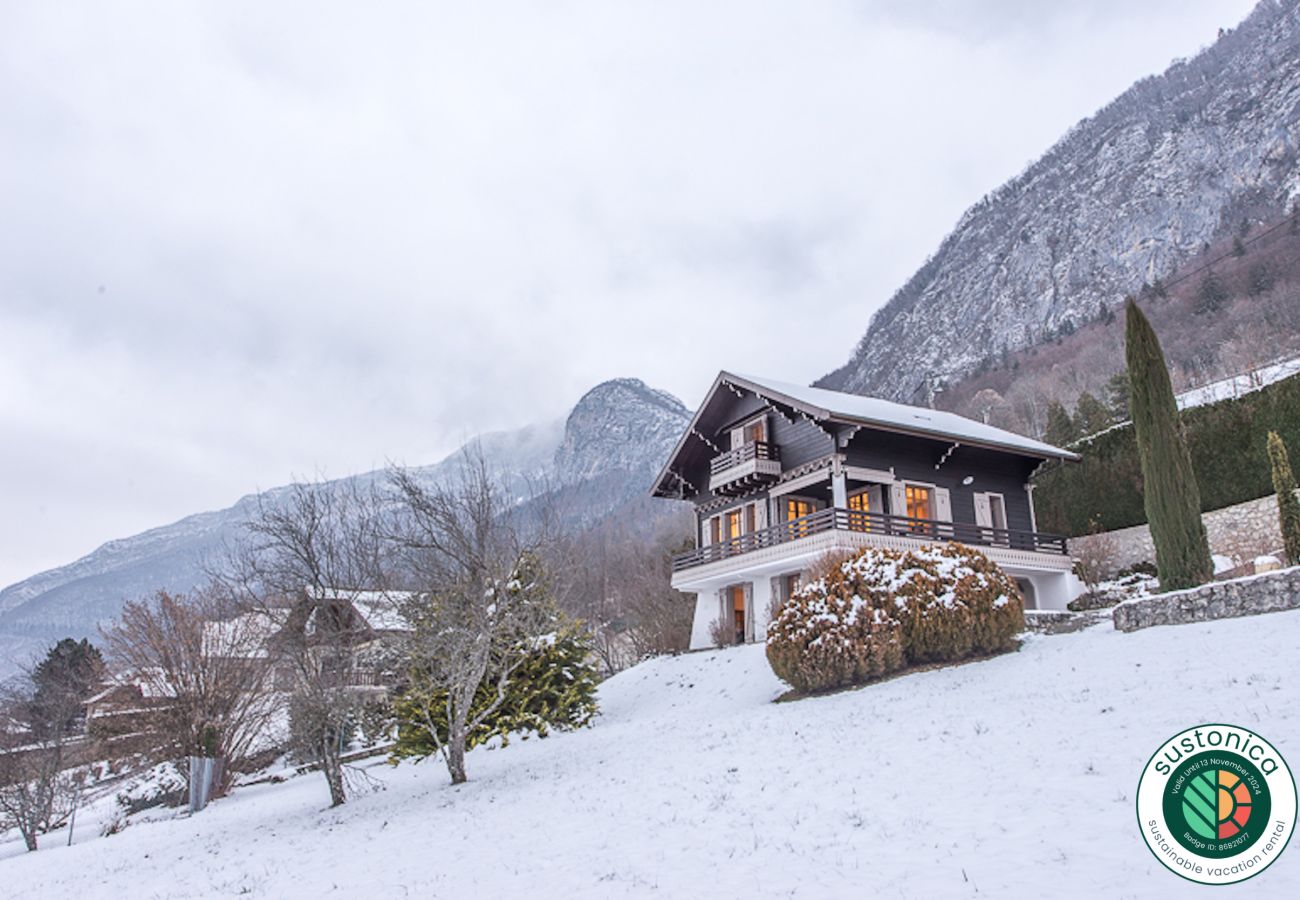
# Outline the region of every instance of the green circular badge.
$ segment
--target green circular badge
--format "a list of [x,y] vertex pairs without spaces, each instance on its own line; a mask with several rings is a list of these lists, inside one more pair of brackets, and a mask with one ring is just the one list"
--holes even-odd
[[1149,760],[1140,779],[1137,796],[1138,819],[1146,845],[1164,865],[1185,878],[1205,884],[1228,884],[1251,877],[1270,865],[1287,845],[1295,824],[1297,801],[1295,784],[1288,766],[1273,746],[1254,733],[1233,725],[1203,724],[1179,733],[1164,743]]
[[1271,813],[1271,799],[1265,778],[1251,762],[1239,756],[1210,751],[1182,760],[1166,781],[1163,806],[1165,821],[1179,827],[1171,827],[1172,835],[1184,848],[1209,858],[1219,859],[1229,857],[1259,836]]

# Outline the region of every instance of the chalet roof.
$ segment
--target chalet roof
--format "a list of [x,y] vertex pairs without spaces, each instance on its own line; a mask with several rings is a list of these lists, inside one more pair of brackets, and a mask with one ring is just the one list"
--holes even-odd
[[949,412],[901,404],[883,399],[813,387],[805,387],[753,376],[724,374],[728,379],[739,386],[748,386],[766,396],[784,398],[818,418],[839,419],[958,442],[1009,450],[1035,457],[1077,460],[1079,455],[1055,446]]
[[137,690],[144,699],[153,699],[175,697],[175,691],[169,684],[164,669],[157,667],[146,667],[130,673],[120,673],[105,682],[100,691],[85,700],[84,704],[96,704],[123,690]]
[[721,371],[654,484],[653,492],[661,496],[672,496],[663,484],[693,433],[697,433],[700,420],[715,394],[725,386],[735,389],[752,391],[772,402],[792,408],[818,421],[837,422],[926,437],[938,440],[1005,451],[1036,459],[1079,460],[1079,455],[1055,446],[949,412],[907,405],[867,396],[793,384],[762,377],[743,375]]

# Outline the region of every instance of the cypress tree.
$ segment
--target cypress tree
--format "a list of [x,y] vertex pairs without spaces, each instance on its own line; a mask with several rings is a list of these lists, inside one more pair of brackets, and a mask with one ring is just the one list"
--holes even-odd
[[1150,323],[1131,299],[1126,307],[1126,358],[1129,376],[1131,411],[1143,480],[1144,506],[1156,551],[1156,561],[1162,590],[1169,591],[1192,587],[1209,581],[1213,571],[1211,557],[1201,513],[1199,489],[1180,427],[1176,403],[1162,349]]
[[1300,502],[1296,497],[1296,483],[1289,461],[1287,448],[1281,437],[1275,432],[1270,432],[1267,439],[1268,453],[1271,464],[1273,485],[1277,495],[1279,521],[1287,565],[1300,565]]

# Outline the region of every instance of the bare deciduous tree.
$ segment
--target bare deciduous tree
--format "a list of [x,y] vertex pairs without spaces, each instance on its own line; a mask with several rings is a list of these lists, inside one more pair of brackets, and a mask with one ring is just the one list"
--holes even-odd
[[188,756],[212,756],[225,760],[222,781],[215,788],[224,791],[231,775],[240,770],[277,710],[267,643],[284,619],[241,606],[222,586],[210,585],[189,595],[172,595],[162,591],[149,600],[126,602],[117,623],[103,631],[111,665],[119,682],[139,688],[143,697],[156,698],[139,717],[157,759],[170,759]]
[[250,604],[267,612],[290,607],[289,619],[273,644],[274,661],[292,674],[292,720],[295,740],[319,765],[326,779],[333,807],[345,803],[347,794],[342,750],[348,724],[358,712],[364,699],[349,679],[365,629],[351,613],[350,601],[360,594],[387,586],[384,538],[375,496],[355,482],[316,482],[295,484],[274,498],[261,500],[258,513],[249,525],[249,541],[237,548],[228,569],[236,574],[228,577]]
[[554,568],[562,575],[561,608],[586,624],[605,673],[612,674],[648,656],[686,650],[689,641],[694,605],[687,596],[671,588],[671,555],[688,544],[687,530],[680,521],[672,521],[659,534],[645,536],[602,527],[568,537],[561,543]]
[[[76,777],[66,769],[68,744],[72,736],[68,723],[76,718],[76,709],[70,705],[65,708],[50,708],[48,698],[41,704],[37,704],[34,691],[14,686],[0,701],[0,830],[13,827],[21,834],[28,851],[38,850],[38,836],[62,823],[71,810],[76,791]],[[76,703],[74,699],[67,697],[58,702]]]
[[1118,541],[1113,533],[1104,531],[1098,523],[1094,522],[1088,535],[1077,542],[1074,554],[1075,571],[1083,583],[1089,595],[1095,594],[1101,582],[1115,575],[1117,567],[1116,561],[1119,548]]
[[[455,476],[439,484],[427,485],[406,469],[393,469],[391,478],[400,509],[397,539],[416,590],[404,613],[415,627],[410,646],[410,678],[419,688],[444,699],[445,735],[430,710],[427,730],[455,785],[467,780],[465,757],[468,735],[500,707],[514,673],[525,660],[536,639],[555,624],[555,612],[542,562],[549,539],[539,516],[525,528],[512,519],[513,506],[490,471],[481,451],[465,450]],[[475,707],[475,697],[484,684],[491,685],[496,700]]]

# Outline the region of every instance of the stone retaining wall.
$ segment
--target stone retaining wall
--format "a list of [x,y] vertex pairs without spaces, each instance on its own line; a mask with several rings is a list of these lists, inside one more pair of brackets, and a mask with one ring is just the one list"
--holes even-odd
[[1193,589],[1156,595],[1123,603],[1113,609],[1113,618],[1116,629],[1127,632],[1158,625],[1180,624],[1223,618],[1247,616],[1300,608],[1300,566],[1229,581],[1214,582]]
[[[1261,555],[1273,553],[1283,546],[1279,525],[1276,494],[1206,513],[1203,517],[1212,553],[1245,562]],[[1110,574],[1139,562],[1155,563],[1155,552],[1148,525],[1144,525],[1068,539],[1068,552],[1076,558],[1088,555],[1092,548],[1111,559]]]

